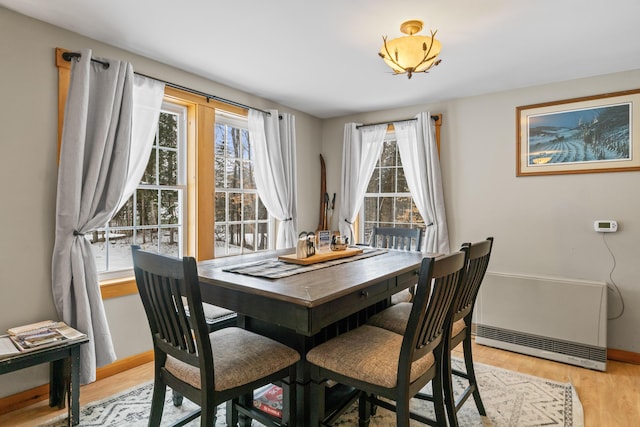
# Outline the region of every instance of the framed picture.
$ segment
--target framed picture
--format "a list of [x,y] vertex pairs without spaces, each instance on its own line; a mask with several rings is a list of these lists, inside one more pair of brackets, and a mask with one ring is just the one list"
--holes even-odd
[[516,156],[516,176],[632,171],[640,171],[640,137],[635,130],[635,124],[640,124],[640,89],[517,107],[516,112],[517,143]]

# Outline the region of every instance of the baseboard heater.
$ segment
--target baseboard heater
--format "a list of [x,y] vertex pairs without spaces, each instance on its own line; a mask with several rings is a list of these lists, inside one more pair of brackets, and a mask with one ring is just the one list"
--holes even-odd
[[545,277],[525,276],[491,272],[487,272],[481,287],[476,306],[475,316],[476,328],[476,343],[602,371],[606,371],[607,351],[607,283]]

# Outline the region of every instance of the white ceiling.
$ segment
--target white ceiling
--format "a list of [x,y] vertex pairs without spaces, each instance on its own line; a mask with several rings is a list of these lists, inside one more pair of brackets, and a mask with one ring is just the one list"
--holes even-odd
[[[640,0],[325,0],[313,2],[301,0],[90,0],[0,0],[0,5],[29,16],[316,116],[322,118],[428,103],[522,87],[640,68]],[[405,75],[394,75],[377,54],[384,34],[392,38],[401,36],[399,25],[408,18],[425,21],[425,31],[436,28],[442,45],[441,64],[426,74],[417,74],[409,81]]]

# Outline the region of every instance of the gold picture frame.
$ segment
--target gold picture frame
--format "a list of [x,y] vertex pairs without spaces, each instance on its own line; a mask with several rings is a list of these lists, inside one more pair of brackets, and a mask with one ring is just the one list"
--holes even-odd
[[516,131],[517,135],[516,162],[516,176],[521,176],[636,171],[640,170],[640,135],[636,134],[634,125],[640,122],[640,89],[625,91],[516,107]]

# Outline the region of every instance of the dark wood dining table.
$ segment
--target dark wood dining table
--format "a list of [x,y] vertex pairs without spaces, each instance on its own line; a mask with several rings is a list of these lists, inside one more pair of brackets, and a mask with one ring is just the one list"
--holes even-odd
[[301,356],[297,371],[297,418],[300,425],[306,425],[308,420],[310,378],[305,356],[310,349],[332,337],[365,323],[370,316],[388,305],[392,294],[415,285],[423,253],[389,250],[377,255],[285,277],[272,279],[225,271],[233,266],[276,258],[281,255],[295,253],[295,248],[201,261],[198,266],[203,301],[236,311],[239,316],[240,326],[275,339],[298,350]]

